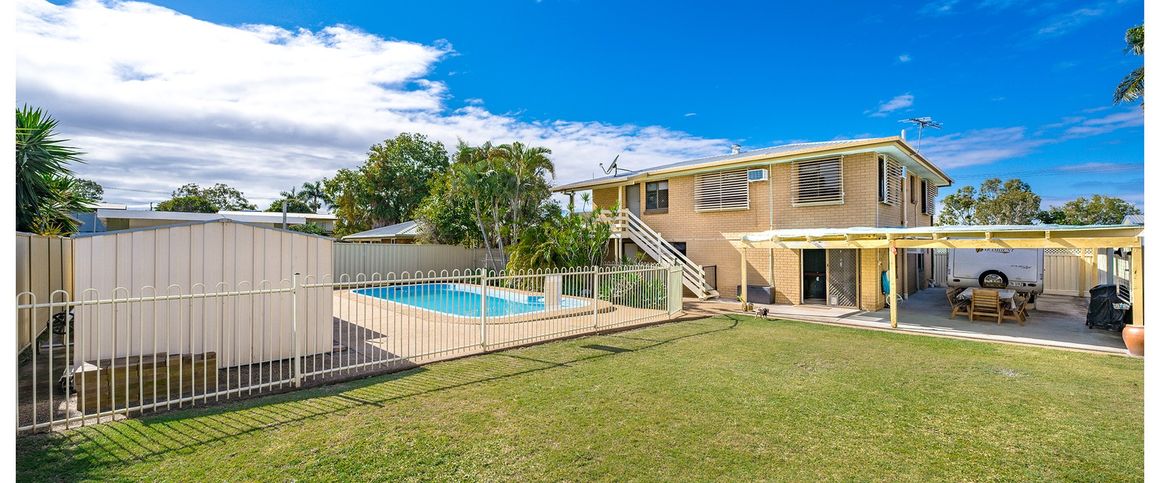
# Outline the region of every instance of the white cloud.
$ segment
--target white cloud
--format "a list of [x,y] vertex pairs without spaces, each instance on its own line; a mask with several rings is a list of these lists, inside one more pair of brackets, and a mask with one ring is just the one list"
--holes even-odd
[[1046,141],[1026,138],[1024,127],[1013,127],[1009,128],[991,128],[937,136],[931,136],[923,140],[922,151],[923,155],[933,160],[941,167],[950,169],[968,166],[992,163],[1001,160],[1021,156],[1029,153],[1035,148],[1042,145]]
[[[112,187],[167,191],[187,182],[228,182],[243,190],[253,200],[264,203],[289,186],[332,174],[336,169],[360,164],[370,144],[404,131],[424,133],[445,143],[519,140],[552,148],[561,182],[589,177],[597,163],[621,154],[622,161],[643,165],[728,151],[728,140],[707,139],[659,127],[551,120],[532,121],[486,111],[481,99],[469,98],[464,109],[447,110],[448,87],[428,77],[439,61],[454,52],[449,42],[423,44],[383,38],[346,25],[293,31],[267,25],[225,26],[199,20],[159,6],[134,2],[102,3],[86,0],[62,7],[38,0],[18,0],[15,37],[17,101],[45,108],[60,120],[63,134],[88,153],[78,173]],[[111,199],[140,203],[158,199],[138,192],[108,190]]]
[[695,112],[688,112],[683,115],[685,117],[693,117],[697,116],[697,113]]
[[1084,7],[1062,14],[1053,17],[1044,25],[1037,32],[1040,36],[1051,37],[1063,35],[1083,25],[1092,19],[1100,16],[1104,14],[1105,10],[1101,8],[1094,8]]
[[1115,163],[1107,162],[1088,162],[1084,163],[1061,166],[1056,169],[1066,172],[1099,172],[1103,173],[1116,172],[1135,171],[1142,170],[1142,165],[1138,164]]
[[911,61],[912,60],[909,54],[902,54],[898,56],[898,62],[903,63],[907,63]]
[[949,14],[953,12],[955,6],[958,2],[958,0],[936,0],[928,3],[918,10],[920,14],[932,16],[940,16]]
[[880,103],[876,110],[868,110],[863,112],[871,117],[884,117],[891,112],[907,108],[912,106],[914,101],[914,96],[908,93],[896,96],[888,101]]
[[[1061,121],[1043,125],[1028,136],[1026,127],[989,128],[941,135],[931,135],[923,140],[922,153],[945,169],[992,163],[1015,158],[1031,153],[1038,147],[1109,133],[1123,129],[1135,128],[1143,125],[1143,116],[1139,109],[1134,107],[1125,111],[1117,112],[1094,118],[1078,115],[1064,117]],[[1072,173],[1089,172],[1129,171],[1139,166],[1110,163],[1089,162],[1057,167],[1059,171]]]
[[1108,133],[1122,129],[1143,126],[1144,122],[1143,110],[1134,108],[1128,111],[1113,113],[1098,118],[1084,119],[1077,124],[1067,128],[1064,132],[1065,137],[1085,137]]

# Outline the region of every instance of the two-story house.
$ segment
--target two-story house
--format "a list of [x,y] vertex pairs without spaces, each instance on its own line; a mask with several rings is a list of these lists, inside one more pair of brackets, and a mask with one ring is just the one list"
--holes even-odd
[[[612,257],[631,258],[641,252],[653,259],[686,265],[685,285],[696,297],[736,298],[742,274],[737,252],[726,235],[785,229],[932,226],[937,188],[951,185],[950,178],[905,141],[904,136],[791,144],[742,152],[735,146],[732,154],[672,163],[559,186],[553,190],[569,194],[590,189],[596,209],[620,208],[614,232]],[[887,250],[771,249],[747,252],[749,287],[767,291],[773,303],[792,304],[816,303],[876,310],[885,304],[882,276],[889,262]],[[919,251],[898,254],[905,294],[922,288],[929,276],[930,256]]]

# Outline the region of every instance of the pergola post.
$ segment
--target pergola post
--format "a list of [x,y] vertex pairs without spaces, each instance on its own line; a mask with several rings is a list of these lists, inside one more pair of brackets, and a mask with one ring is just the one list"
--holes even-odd
[[897,268],[897,248],[892,241],[889,250],[889,265],[888,274],[889,290],[888,299],[890,306],[890,322],[892,328],[897,328],[898,291]]
[[740,294],[739,295],[743,308],[743,310],[747,302],[747,251],[745,247],[740,248],[741,256]]
[[1141,326],[1144,324],[1144,291],[1143,262],[1144,252],[1142,244],[1133,248],[1131,259],[1131,282],[1132,325]]

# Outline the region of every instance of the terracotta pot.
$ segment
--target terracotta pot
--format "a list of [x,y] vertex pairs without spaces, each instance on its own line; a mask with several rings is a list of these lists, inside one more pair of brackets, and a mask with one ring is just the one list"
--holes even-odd
[[1129,353],[1134,356],[1144,356],[1144,326],[1128,325],[1123,328],[1122,336]]

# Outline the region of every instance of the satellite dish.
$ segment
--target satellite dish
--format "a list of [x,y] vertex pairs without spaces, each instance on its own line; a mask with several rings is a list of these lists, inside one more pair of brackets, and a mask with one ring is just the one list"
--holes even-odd
[[611,174],[618,171],[618,163],[619,155],[616,155],[608,168],[605,168],[603,163],[599,163],[601,168],[606,175]]

